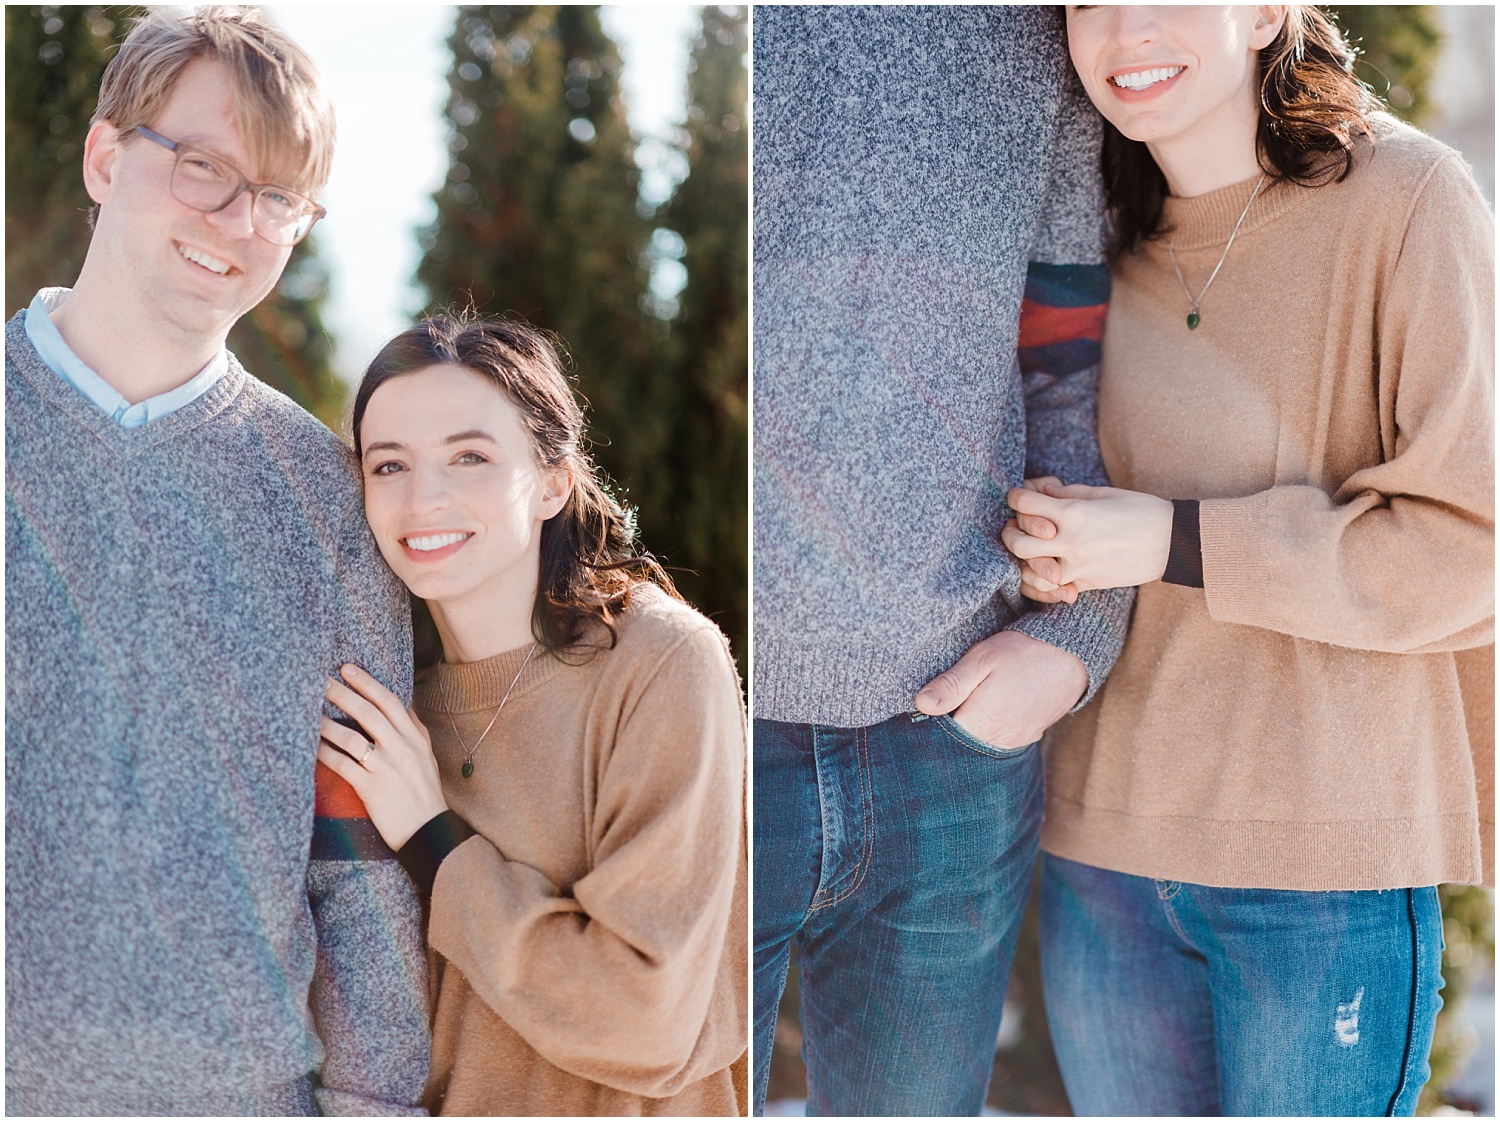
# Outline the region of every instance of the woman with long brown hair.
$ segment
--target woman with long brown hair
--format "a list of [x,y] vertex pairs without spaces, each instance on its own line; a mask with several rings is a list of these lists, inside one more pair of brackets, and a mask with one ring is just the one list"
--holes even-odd
[[1424,1081],[1442,979],[1438,882],[1493,880],[1493,221],[1461,157],[1385,114],[1352,74],[1352,52],[1315,7],[1223,7],[1069,7],[1071,58],[1107,125],[1104,171],[1115,240],[1099,399],[1100,448],[1114,488],[1089,488],[1036,479],[1009,495],[1018,519],[1003,532],[1035,600],[1071,599],[1080,589],[1141,585],[1125,652],[1091,705],[1057,727],[1049,743],[1042,893],[1043,972],[1053,1037],[1072,1105],[1080,1114],[1413,1114]]
[[424,1105],[433,1113],[476,1115],[742,1114],[746,1100],[747,853],[744,814],[745,728],[739,688],[725,639],[714,625],[682,602],[655,561],[633,551],[633,525],[600,483],[583,448],[583,416],[546,336],[518,324],[439,316],[403,332],[380,351],[358,389],[352,420],[369,524],[386,561],[430,612],[442,660],[419,670],[411,711],[358,667],[346,667],[326,697],[361,725],[362,732],[325,719],[319,759],[352,787],[428,902],[434,1012],[432,1069]]

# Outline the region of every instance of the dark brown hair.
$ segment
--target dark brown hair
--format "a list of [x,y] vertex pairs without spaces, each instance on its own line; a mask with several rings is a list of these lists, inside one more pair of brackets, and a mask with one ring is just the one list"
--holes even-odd
[[[1368,116],[1380,108],[1379,101],[1353,73],[1355,55],[1329,17],[1315,6],[1291,5],[1276,38],[1260,52],[1260,102],[1256,156],[1266,175],[1312,188],[1344,179],[1352,168],[1354,137],[1371,135]],[[1167,183],[1144,142],[1128,139],[1106,120],[1102,159],[1106,206],[1113,230],[1108,250],[1111,259],[1130,252],[1142,242],[1168,232],[1160,226]]]
[[[613,647],[616,637],[614,618],[628,606],[632,588],[641,581],[652,581],[677,598],[673,583],[651,554],[637,551],[634,516],[613,498],[584,446],[584,413],[563,372],[558,351],[549,335],[520,323],[442,313],[426,319],[395,337],[381,349],[363,376],[354,401],[352,423],[355,451],[362,456],[361,425],[372,394],[389,380],[436,365],[459,365],[488,379],[519,411],[540,467],[570,467],[575,481],[562,510],[544,523],[541,533],[538,592],[531,629],[538,643],[555,654],[575,648]],[[413,597],[418,667],[437,661],[438,651],[424,605]],[[595,624],[609,637],[602,641]]]

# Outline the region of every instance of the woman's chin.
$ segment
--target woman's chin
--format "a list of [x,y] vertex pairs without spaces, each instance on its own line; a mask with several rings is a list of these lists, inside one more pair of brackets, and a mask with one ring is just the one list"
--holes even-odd
[[1167,138],[1172,131],[1164,122],[1154,115],[1135,114],[1123,121],[1111,121],[1117,130],[1129,140],[1145,143],[1157,142]]
[[413,595],[430,603],[439,603],[453,598],[462,592],[452,577],[444,574],[427,571],[412,571],[408,565],[394,571],[406,587]]

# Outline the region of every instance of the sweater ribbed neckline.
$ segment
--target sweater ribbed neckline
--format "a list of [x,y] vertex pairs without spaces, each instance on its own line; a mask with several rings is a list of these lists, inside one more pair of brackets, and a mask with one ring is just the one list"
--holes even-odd
[[228,369],[218,383],[198,397],[166,415],[134,428],[124,428],[43,361],[26,335],[24,323],[26,312],[23,308],[6,325],[7,360],[15,356],[17,372],[29,382],[44,399],[70,417],[76,424],[122,455],[144,450],[176,437],[216,417],[234,402],[250,376],[231,352],[228,357]]
[[414,703],[428,711],[458,714],[496,708],[509,690],[512,701],[538,687],[552,677],[563,664],[540,645],[526,662],[532,646],[528,644],[472,663],[442,663],[423,672],[415,686]]
[[1225,247],[1241,215],[1245,216],[1239,232],[1240,236],[1270,224],[1311,196],[1314,189],[1299,186],[1289,181],[1268,178],[1246,213],[1246,207],[1261,177],[1258,173],[1250,178],[1205,194],[1186,198],[1169,195],[1163,202],[1162,226],[1169,231],[1159,240],[1164,254],[1167,241],[1178,251]]

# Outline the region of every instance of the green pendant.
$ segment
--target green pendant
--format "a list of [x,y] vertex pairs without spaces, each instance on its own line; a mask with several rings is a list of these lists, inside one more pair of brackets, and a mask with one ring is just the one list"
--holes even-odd
[[1188,314],[1186,322],[1189,330],[1194,330],[1200,324],[1200,315],[1195,311]]
[[474,766],[472,761],[465,761],[461,768],[462,777],[466,779],[470,778],[474,772]]

